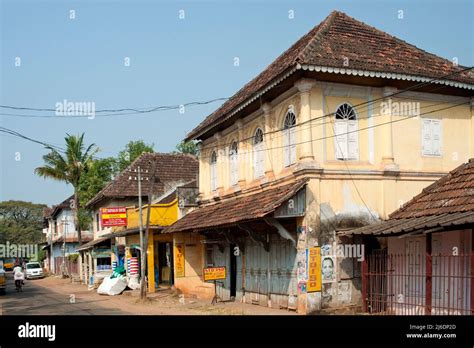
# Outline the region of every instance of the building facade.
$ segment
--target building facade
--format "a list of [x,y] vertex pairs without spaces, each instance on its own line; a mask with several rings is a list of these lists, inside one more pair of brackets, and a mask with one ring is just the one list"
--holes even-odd
[[472,98],[474,79],[471,72],[356,20],[340,12],[335,12],[299,40],[186,136],[200,142],[199,179],[200,207],[164,231],[174,234],[174,243],[183,249],[186,270],[179,276],[175,275],[177,287],[194,296],[214,297],[214,284],[203,280],[203,269],[212,266],[226,267],[226,277],[216,283],[219,297],[309,313],[340,307],[356,307],[361,305],[361,260],[367,251],[378,246],[365,244],[356,237],[339,237],[337,232],[356,228],[384,219],[418,192],[474,154],[474,118]]

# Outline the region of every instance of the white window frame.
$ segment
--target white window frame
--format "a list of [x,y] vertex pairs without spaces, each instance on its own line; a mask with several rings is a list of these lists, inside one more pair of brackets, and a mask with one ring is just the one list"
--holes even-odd
[[[358,124],[359,120],[358,115],[354,107],[350,103],[344,102],[339,105],[335,110],[334,117],[334,142],[335,150],[334,152],[336,160],[359,160],[359,139],[358,135],[359,131]],[[356,119],[351,119],[347,118],[347,115],[343,115],[344,119],[338,119],[337,116],[339,109],[345,105],[350,107],[355,118]]]
[[[283,123],[283,145],[284,153],[283,151],[284,162],[284,166],[288,167],[296,163],[296,115],[294,111],[293,107],[290,106],[284,118]],[[291,116],[295,122],[290,125],[288,121]]]
[[217,153],[214,149],[214,151],[212,151],[210,159],[210,186],[212,192],[216,191],[217,187]]
[[[262,128],[257,128],[254,134],[253,141],[253,170],[254,178],[256,179],[260,178],[264,176],[264,157],[265,153],[264,148],[264,134]],[[260,140],[257,136],[260,131],[262,135]]]
[[237,141],[233,141],[229,149],[230,178],[230,182],[231,186],[234,186],[238,184],[239,177],[238,168],[238,145]]
[[[434,158],[442,157],[443,151],[442,152],[443,146],[443,124],[441,119],[431,118],[421,118],[421,153],[423,157],[436,157]],[[425,124],[429,124],[429,140],[430,144],[431,150],[425,148],[425,135],[426,137],[425,128]],[[439,136],[438,142],[439,144],[436,152],[434,148],[435,144],[435,138],[436,134],[433,134],[434,130],[434,127],[437,123],[439,126],[439,132],[438,136]]]

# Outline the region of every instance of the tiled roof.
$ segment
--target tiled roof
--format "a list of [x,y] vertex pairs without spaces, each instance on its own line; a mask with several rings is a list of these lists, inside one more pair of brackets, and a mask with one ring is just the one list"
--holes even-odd
[[349,231],[345,231],[339,234],[363,234],[384,235],[410,233],[435,228],[466,225],[474,223],[474,159],[470,159],[468,163],[463,164],[452,171],[448,174],[422,190],[422,192],[409,201],[402,207],[391,214],[388,220]]
[[50,216],[54,218],[56,216],[63,210],[67,209],[71,209],[71,200],[75,199],[74,198],[74,194],[72,194],[72,195],[65,199],[64,201],[57,205],[53,205],[52,209],[51,214]]
[[135,171],[139,165],[140,166],[143,178],[142,183],[142,195],[146,196],[148,193],[150,181],[145,179],[152,175],[153,166],[155,166],[156,172],[156,176],[159,181],[154,183],[153,188],[153,195],[158,196],[163,195],[165,191],[172,187],[173,183],[182,182],[188,182],[197,178],[199,167],[198,161],[194,156],[186,154],[154,153],[143,153],[140,157],[135,160],[129,167],[122,172],[108,184],[93,198],[85,206],[90,207],[105,198],[138,197],[138,181],[134,179],[137,175]]
[[53,208],[45,207],[43,209],[43,218],[45,218],[46,219],[50,217],[53,211]]
[[365,226],[354,230],[345,231],[337,234],[341,235],[396,235],[410,233],[420,233],[430,229],[448,228],[452,226],[459,226],[471,224],[474,224],[474,211],[470,211],[466,212],[448,213],[444,214],[397,219],[392,219],[374,224]]
[[373,72],[402,74],[428,78],[439,78],[453,73],[457,73],[446,79],[463,83],[474,84],[474,76],[472,71],[459,73],[464,67],[456,66],[449,60],[437,56],[357,20],[339,11],[334,11],[322,22],[310,31],[276,59],[256,77],[244,86],[218,109],[209,116],[187,135],[186,139],[197,138],[209,128],[223,122],[229,114],[272,83],[298,65],[302,66],[307,65],[345,69],[353,69]]
[[287,200],[297,193],[305,184],[306,180],[301,180],[295,183],[269,188],[257,193],[227,199],[221,202],[205,206],[192,211],[172,225],[165,229],[163,233],[169,233],[203,229],[216,227],[224,225],[229,225],[261,218],[273,212]]
[[420,194],[416,196],[396,211],[390,215],[390,219],[398,219],[443,214],[447,213],[470,212],[474,212],[474,159],[470,159],[468,163],[463,164],[455,169],[445,176],[424,189]]

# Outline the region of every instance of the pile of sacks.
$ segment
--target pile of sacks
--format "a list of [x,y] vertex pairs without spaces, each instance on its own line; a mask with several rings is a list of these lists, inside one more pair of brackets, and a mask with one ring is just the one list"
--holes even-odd
[[119,267],[114,270],[111,276],[105,277],[103,281],[97,290],[99,294],[112,296],[121,294],[125,290],[127,286],[127,280],[125,276],[125,270],[123,267]]

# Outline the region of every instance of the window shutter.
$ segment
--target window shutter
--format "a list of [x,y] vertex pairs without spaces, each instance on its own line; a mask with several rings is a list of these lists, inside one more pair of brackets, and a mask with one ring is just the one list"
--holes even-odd
[[432,145],[431,128],[431,120],[426,120],[426,119],[422,121],[422,154],[425,155],[432,155],[433,151]]
[[283,144],[284,154],[283,152],[284,160],[284,166],[286,167],[290,165],[290,142],[289,138],[290,134],[289,133],[289,129],[284,129],[283,134]]
[[335,122],[334,126],[335,134],[335,153],[336,159],[346,159],[347,157],[347,122],[341,121],[343,122]]
[[296,129],[297,128],[293,127],[289,129],[289,158],[290,164],[292,164],[296,163]]
[[435,155],[440,156],[441,154],[441,121],[439,120],[431,120],[432,142],[432,154]]
[[231,185],[233,185],[237,184],[238,180],[238,169],[237,154],[233,154],[231,157]]
[[216,190],[217,182],[216,164],[217,163],[212,163],[211,166],[211,190],[214,191]]
[[258,165],[259,167],[258,176],[260,177],[264,175],[264,158],[265,154],[263,150],[264,148],[264,144],[263,142],[259,144],[259,157],[258,155],[259,161]]
[[358,159],[359,155],[358,140],[358,125],[356,120],[350,120],[352,121],[347,121],[348,123],[348,132],[347,136],[348,142],[348,153],[347,155],[349,159]]

